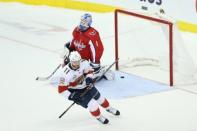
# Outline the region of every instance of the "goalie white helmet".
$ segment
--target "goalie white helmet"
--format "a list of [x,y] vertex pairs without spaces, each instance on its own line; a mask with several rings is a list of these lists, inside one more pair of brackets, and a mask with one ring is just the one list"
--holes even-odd
[[92,22],[92,16],[90,14],[86,13],[85,14],[81,16],[80,25],[79,23],[79,28],[81,31],[85,31],[86,30],[91,26]]
[[74,52],[71,52],[69,57],[72,68],[77,69],[80,67],[80,62],[81,58],[80,54],[76,51],[72,51]]

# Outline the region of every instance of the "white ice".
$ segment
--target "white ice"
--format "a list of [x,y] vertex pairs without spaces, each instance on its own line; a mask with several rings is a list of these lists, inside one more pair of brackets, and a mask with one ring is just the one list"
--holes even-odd
[[[102,110],[103,115],[110,119],[110,125],[102,125],[91,116],[88,111],[79,106],[75,105],[60,120],[58,117],[71,103],[58,94],[56,89],[47,82],[39,82],[34,80],[38,76],[46,76],[50,74],[61,61],[59,54],[61,51],[64,43],[70,40],[72,30],[78,23],[80,16],[85,12],[42,6],[30,6],[14,3],[10,4],[0,3],[0,58],[1,62],[0,71],[0,131],[64,131],[68,130],[75,131],[106,131],[110,130],[117,131],[121,130],[128,131],[197,131],[197,103],[197,85],[194,84],[190,85],[171,87],[162,84],[119,72],[116,72],[116,79],[113,81],[101,81],[96,85],[103,95],[110,99],[111,105],[119,109],[121,113],[121,117],[116,117],[109,114]],[[113,13],[108,13],[102,14],[96,13],[92,13],[94,21],[94,26],[99,30],[106,48],[105,53],[102,60],[104,64],[110,64],[114,61],[113,54],[109,48],[114,46],[113,23]],[[195,34],[187,33],[182,33],[183,38],[191,52],[193,59],[196,59],[197,41]],[[119,78],[124,75],[124,79]]]

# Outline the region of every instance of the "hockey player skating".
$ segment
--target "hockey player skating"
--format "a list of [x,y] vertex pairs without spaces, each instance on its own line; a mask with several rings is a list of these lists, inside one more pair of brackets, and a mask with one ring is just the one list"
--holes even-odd
[[63,68],[58,87],[58,92],[70,100],[75,102],[83,107],[88,109],[93,116],[99,121],[104,124],[106,124],[110,121],[102,115],[101,114],[99,107],[99,105],[103,107],[106,111],[113,114],[114,115],[120,115],[120,112],[114,108],[111,107],[107,99],[102,96],[99,91],[95,88],[93,80],[93,70],[88,61],[81,59],[81,57],[77,51],[72,51],[69,57],[70,61],[64,68]]
[[[79,25],[74,29],[72,34],[73,36],[71,42],[67,42],[65,45],[65,52],[67,55],[67,50],[68,48],[70,52],[74,51],[78,51],[82,58],[83,59],[90,61],[90,64],[94,70],[95,77],[96,77],[100,76],[105,69],[105,67],[102,67],[100,64],[101,61],[100,60],[103,54],[104,48],[103,44],[100,37],[99,33],[95,28],[91,27],[92,21],[92,16],[89,14],[87,13],[83,15],[82,14],[81,19]],[[113,80],[114,79],[114,75],[113,72],[110,71],[106,73],[105,78],[109,80]],[[66,65],[67,63],[67,59],[64,59],[64,64],[62,65]]]

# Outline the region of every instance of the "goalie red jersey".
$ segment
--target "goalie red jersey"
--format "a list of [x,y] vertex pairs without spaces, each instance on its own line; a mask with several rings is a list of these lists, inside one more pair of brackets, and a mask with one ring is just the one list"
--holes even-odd
[[75,50],[79,52],[83,60],[84,59],[89,60],[94,63],[100,63],[100,59],[103,53],[104,48],[99,35],[98,31],[93,28],[94,27],[90,27],[85,31],[81,31],[78,26],[74,29],[73,34],[73,38],[70,45],[70,48]]
[[[62,64],[62,68],[63,67],[68,64],[69,60],[68,57],[71,51],[76,51],[80,54],[82,59],[88,60],[90,63],[90,64],[94,70],[94,79],[102,75],[102,72],[106,71],[104,65],[101,69],[101,58],[103,54],[104,48],[103,44],[100,38],[99,33],[95,28],[91,27],[92,21],[92,17],[90,14],[86,13],[85,14],[81,16],[80,22],[78,26],[74,28],[74,29],[72,33],[73,37],[72,40],[64,44],[64,51],[62,54],[63,57],[61,58],[64,58],[64,63]],[[107,71],[109,72],[105,73],[104,78],[105,78],[109,80],[113,80],[114,79],[114,75],[111,71]]]

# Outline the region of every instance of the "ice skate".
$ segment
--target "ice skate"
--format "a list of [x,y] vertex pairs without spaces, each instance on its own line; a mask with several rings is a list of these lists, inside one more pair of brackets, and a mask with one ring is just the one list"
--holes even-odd
[[101,116],[98,118],[96,119],[101,122],[103,124],[108,124],[109,122],[110,121],[106,118],[102,116]]
[[106,110],[108,112],[112,114],[117,116],[121,114],[120,113],[117,109],[110,107],[110,108]]

